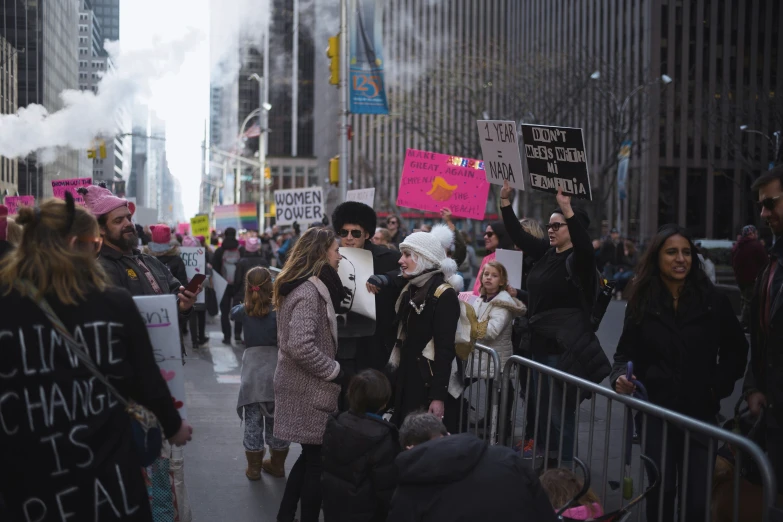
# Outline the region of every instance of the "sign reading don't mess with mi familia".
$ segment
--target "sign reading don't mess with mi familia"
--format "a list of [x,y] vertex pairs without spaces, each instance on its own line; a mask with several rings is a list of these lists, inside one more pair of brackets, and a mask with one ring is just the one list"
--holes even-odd
[[530,175],[531,186],[535,189],[556,194],[561,187],[564,193],[577,198],[592,200],[592,196],[582,129],[578,128],[547,126],[523,124],[521,133],[524,146],[525,157]]

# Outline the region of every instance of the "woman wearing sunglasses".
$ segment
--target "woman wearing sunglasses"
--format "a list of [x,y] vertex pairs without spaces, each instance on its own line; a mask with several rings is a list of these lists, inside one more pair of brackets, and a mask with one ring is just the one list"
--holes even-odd
[[[599,384],[610,372],[611,366],[594,333],[590,318],[597,275],[594,252],[588,231],[589,219],[584,210],[572,208],[571,197],[559,192],[556,197],[558,206],[552,213],[546,226],[548,237],[539,239],[524,230],[513,211],[510,200],[512,189],[506,181],[500,193],[503,222],[511,240],[535,263],[527,277],[529,333],[524,341],[534,360]],[[566,409],[562,410],[563,389],[559,384],[554,387],[553,410],[550,414],[549,458],[562,458],[563,467],[570,467],[573,457],[576,398],[574,389],[566,394]],[[546,448],[547,414],[549,387],[548,377],[541,375],[544,380],[541,387],[542,396],[536,399],[541,420],[535,446],[538,451]],[[533,373],[534,383],[531,389],[536,390],[539,374]],[[562,454],[558,452],[561,430],[563,434]],[[532,445],[528,445],[527,458],[533,458]]]

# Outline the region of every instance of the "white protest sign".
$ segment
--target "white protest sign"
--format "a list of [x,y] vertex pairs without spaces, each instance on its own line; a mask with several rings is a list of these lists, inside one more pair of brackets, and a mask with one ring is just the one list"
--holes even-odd
[[524,190],[524,178],[518,136],[515,122],[509,121],[477,120],[487,183],[502,185],[506,179],[514,189]]
[[146,325],[153,348],[155,359],[160,371],[168,386],[175,405],[182,418],[187,418],[184,370],[182,359],[176,299],[174,295],[158,295],[154,296],[139,296],[133,298],[143,320]]
[[523,258],[523,251],[498,249],[495,252],[495,260],[502,264],[505,267],[508,274],[508,282],[514,289],[520,289],[522,284]]
[[369,188],[365,189],[350,190],[346,192],[346,201],[354,201],[362,203],[367,205],[373,208],[374,204],[375,188]]
[[324,208],[322,186],[298,189],[278,190],[274,191],[276,225],[289,225],[295,222],[301,224],[304,231],[312,222],[320,222],[324,216]]
[[211,277],[213,288],[215,291],[218,305],[222,300],[223,296],[227,289],[228,283],[220,274],[215,271],[214,270]]
[[[206,275],[206,257],[204,248],[200,247],[180,247],[180,255],[185,265],[188,279],[188,283],[196,274],[202,274]],[[205,304],[205,293],[202,291],[198,296],[196,302],[199,304]],[[183,286],[187,286],[187,282],[181,282]]]
[[338,272],[342,282],[351,295],[350,304],[346,306],[349,310],[374,320],[376,319],[375,296],[366,289],[366,282],[374,273],[373,257],[370,251],[362,249],[341,247],[340,254],[344,257],[340,262]]
[[133,217],[133,222],[142,226],[142,227],[152,225],[158,223],[158,214],[157,209],[150,208],[144,207],[137,207]]

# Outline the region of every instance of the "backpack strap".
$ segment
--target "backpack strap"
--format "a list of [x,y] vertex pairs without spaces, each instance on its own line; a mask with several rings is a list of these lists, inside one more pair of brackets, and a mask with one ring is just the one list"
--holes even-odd
[[447,290],[453,288],[449,283],[443,283],[437,287],[434,293],[434,297],[437,299],[438,298]]

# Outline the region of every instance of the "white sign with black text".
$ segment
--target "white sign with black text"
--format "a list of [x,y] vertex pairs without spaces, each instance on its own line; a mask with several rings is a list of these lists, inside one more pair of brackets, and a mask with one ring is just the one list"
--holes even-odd
[[346,196],[346,201],[354,201],[362,203],[367,205],[373,208],[374,204],[375,188],[369,188],[365,189],[361,189],[351,190],[347,191]]
[[[206,275],[206,257],[204,247],[180,247],[180,255],[186,268],[188,282],[197,274],[202,274]],[[197,304],[205,304],[205,292],[202,291],[197,297]],[[187,286],[187,282],[181,282],[183,286]],[[206,287],[206,282],[202,285],[202,289]]]
[[501,186],[507,180],[512,187],[519,190],[524,190],[524,176],[519,146],[519,140],[515,122],[509,121],[481,120],[477,121],[487,182]]
[[321,221],[324,216],[324,202],[322,186],[297,189],[276,190],[274,193],[276,225],[290,225],[297,222],[304,231],[310,224]]

